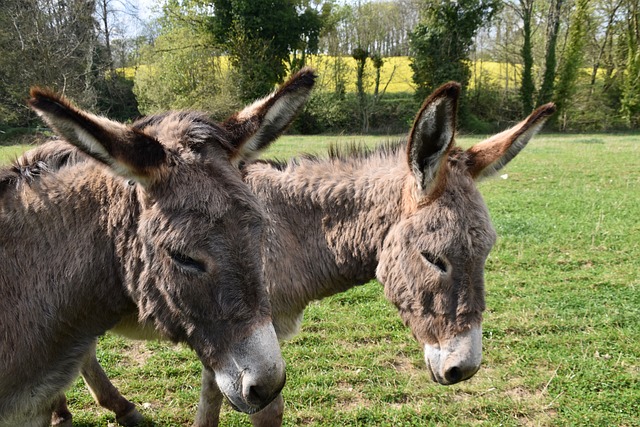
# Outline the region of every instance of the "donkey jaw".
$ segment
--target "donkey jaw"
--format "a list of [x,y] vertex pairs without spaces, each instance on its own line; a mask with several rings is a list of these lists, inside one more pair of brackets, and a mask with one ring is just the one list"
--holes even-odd
[[430,371],[432,379],[442,385],[451,385],[471,378],[479,369],[482,357],[482,330],[480,325],[469,329],[451,338],[439,346],[433,346],[425,343],[424,350],[425,362]]
[[216,382],[220,390],[236,410],[250,414],[260,411],[279,395],[286,381],[285,366],[272,322],[267,322],[259,327],[249,336],[233,346],[228,355],[219,368],[214,370]]

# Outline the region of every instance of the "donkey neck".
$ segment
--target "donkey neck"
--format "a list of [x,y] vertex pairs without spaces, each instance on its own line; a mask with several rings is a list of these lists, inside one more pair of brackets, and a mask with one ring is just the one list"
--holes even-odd
[[325,159],[304,159],[286,166],[277,167],[269,164],[256,164],[248,167],[245,179],[264,204],[271,219],[271,225],[264,249],[264,266],[277,332],[279,317],[298,317],[310,301],[322,298],[368,282],[374,278],[380,249],[387,231],[401,215],[403,186],[409,171],[399,159],[403,149],[388,149],[366,154],[359,153]]
[[6,191],[0,205],[0,226],[3,230],[0,247],[0,251],[25,255],[24,259],[11,258],[16,266],[8,266],[7,270],[27,271],[29,276],[24,283],[11,285],[26,289],[30,287],[34,298],[40,298],[52,310],[59,310],[62,316],[70,316],[68,324],[82,325],[90,322],[72,322],[71,316],[95,318],[91,333],[102,333],[102,329],[110,327],[121,311],[130,311],[133,307],[123,286],[123,274],[119,257],[131,242],[127,242],[124,224],[131,223],[135,206],[130,203],[133,191],[126,184],[97,168],[94,163],[84,163],[57,172],[37,177],[29,182],[18,183],[14,190]]

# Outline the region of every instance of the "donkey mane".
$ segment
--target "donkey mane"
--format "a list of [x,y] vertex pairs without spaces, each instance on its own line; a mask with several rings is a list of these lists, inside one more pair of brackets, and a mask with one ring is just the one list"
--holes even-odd
[[352,142],[341,144],[331,143],[328,148],[326,153],[315,154],[301,154],[288,160],[272,159],[263,159],[252,162],[270,166],[275,169],[281,171],[290,168],[295,168],[303,164],[312,163],[321,163],[337,161],[358,163],[372,159],[376,159],[398,154],[406,151],[406,141],[401,139],[394,139],[385,141],[374,146],[368,146],[361,142]]
[[[390,139],[371,147],[360,142],[351,142],[344,144],[338,144],[332,143],[325,154],[302,154],[287,160],[273,159],[259,159],[242,166],[243,175],[246,175],[246,166],[253,164],[263,164],[280,171],[290,168],[294,169],[305,163],[314,163],[318,164],[336,161],[356,164],[373,159],[380,159],[388,156],[403,155],[406,150],[406,141],[402,139]],[[34,154],[31,158],[22,157],[14,160],[11,167],[0,170],[0,196],[5,187],[12,184],[18,185],[22,181],[30,182],[38,178],[45,173],[54,172],[82,161],[86,158],[82,152],[69,145],[67,149],[61,150],[59,146],[48,147],[45,142],[38,150],[33,150]],[[185,111],[178,111],[165,113],[144,117],[135,121],[133,126],[141,130],[161,121],[170,114],[174,114],[178,120],[185,120],[195,125],[189,130],[197,139],[192,146],[196,151],[204,139],[198,139],[196,135],[203,135],[204,127],[215,126],[204,113]],[[460,147],[454,147],[449,154],[449,164],[466,163],[468,158]],[[49,140],[51,144],[60,140]]]
[[[242,166],[243,176],[246,176],[246,166],[253,164],[260,164],[269,166],[278,171],[283,171],[289,169],[295,169],[299,166],[313,164],[339,163],[352,165],[356,166],[366,162],[385,159],[389,157],[398,156],[405,156],[407,141],[403,139],[398,138],[394,139],[389,139],[373,146],[367,145],[361,142],[352,142],[341,144],[331,143],[325,153],[315,154],[301,154],[288,160],[272,159],[261,159]],[[460,147],[454,146],[449,150],[447,162],[450,167],[455,167],[459,166],[466,167],[470,161],[468,153]]]
[[402,139],[394,139],[392,140],[387,140],[372,147],[359,142],[352,142],[340,145],[336,144],[331,144],[328,149],[328,155],[330,160],[345,161],[365,161],[374,158],[386,157],[398,154],[406,149],[406,141]]
[[13,160],[10,165],[0,168],[0,196],[12,185],[17,187],[24,183],[29,183],[48,173],[54,172],[70,164],[78,163],[85,156],[70,145],[68,150],[50,149],[35,150],[33,156],[28,158],[22,156]]

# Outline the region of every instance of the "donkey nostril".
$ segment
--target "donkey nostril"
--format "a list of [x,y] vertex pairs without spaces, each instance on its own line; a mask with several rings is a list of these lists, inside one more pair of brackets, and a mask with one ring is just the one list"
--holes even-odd
[[254,385],[249,387],[248,393],[245,397],[249,403],[253,404],[258,405],[266,401],[269,397],[266,391],[262,386]]
[[457,367],[452,367],[445,372],[445,378],[450,384],[456,383],[462,380],[463,374],[461,369]]

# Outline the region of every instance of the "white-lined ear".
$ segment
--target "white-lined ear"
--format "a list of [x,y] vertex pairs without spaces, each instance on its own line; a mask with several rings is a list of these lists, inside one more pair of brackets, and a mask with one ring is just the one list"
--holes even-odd
[[421,191],[426,192],[434,182],[446,158],[446,154],[453,145],[456,125],[457,103],[460,91],[460,84],[453,82],[449,82],[439,88],[427,98],[415,120],[409,137],[408,148],[408,159],[410,168],[414,175]]
[[31,96],[29,103],[31,107],[59,136],[96,160],[106,165],[116,174],[128,179],[134,179],[142,183],[148,183],[152,178],[156,169],[166,161],[166,153],[163,146],[153,138],[137,130],[118,122],[83,111],[73,105],[65,98],[46,89],[32,88],[30,92]]
[[305,67],[294,75],[278,89],[270,95],[253,103],[230,117],[223,123],[223,127],[230,132],[232,144],[237,151],[231,155],[231,161],[236,164],[250,161],[255,158],[284,132],[305,104],[315,83],[316,75],[311,68]]
[[492,175],[499,171],[521,151],[535,134],[541,129],[548,118],[557,110],[553,103],[548,103],[538,108],[524,120],[515,126],[481,142],[473,146],[467,150],[469,159],[468,166],[470,174],[476,179]]

